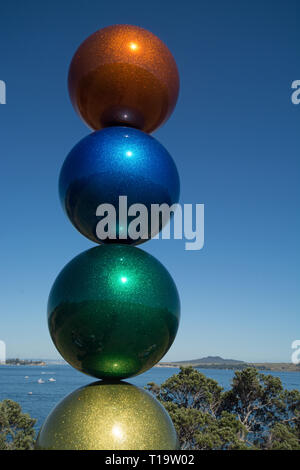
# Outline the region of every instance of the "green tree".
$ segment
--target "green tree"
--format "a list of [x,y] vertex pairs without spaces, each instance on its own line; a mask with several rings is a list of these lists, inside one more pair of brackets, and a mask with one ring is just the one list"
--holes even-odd
[[298,436],[295,429],[288,424],[280,423],[276,423],[270,431],[265,437],[262,447],[267,450],[300,450],[300,444],[299,433]]
[[259,373],[256,369],[250,367],[242,371],[236,371],[230,391],[225,391],[213,380],[191,367],[182,367],[179,373],[172,376],[160,386],[153,383],[148,384],[147,389],[152,392],[165,407],[169,413],[174,423],[182,449],[223,449],[288,449],[292,450],[300,448],[300,393],[296,390],[288,391],[283,389],[282,384],[279,378]]
[[243,431],[243,427],[234,416],[224,411],[218,419],[208,413],[191,408],[181,407],[171,402],[166,402],[164,405],[171,417],[177,432],[181,449],[186,450],[192,449],[211,450],[241,450],[247,448],[246,444],[239,440],[239,434]]
[[34,426],[37,420],[31,418],[28,414],[22,413],[21,406],[17,403],[11,400],[5,400],[0,403],[0,450],[29,450],[33,449],[35,434]]
[[246,431],[239,437],[245,442],[250,445],[254,445],[259,448],[274,448],[275,442],[279,440],[279,436],[283,433],[283,425],[285,426],[286,436],[294,436],[297,440],[297,424],[299,424],[299,413],[298,413],[300,393],[296,390],[290,391],[284,390],[280,378],[259,373],[255,368],[248,368],[242,371],[237,371],[233,379],[231,390],[223,394],[223,400],[222,409],[228,411],[236,416]]
[[179,373],[174,375],[165,381],[160,387],[152,382],[148,384],[147,389],[156,395],[165,407],[169,413],[175,426],[182,449],[214,449],[219,450],[243,448],[247,446],[238,438],[246,431],[242,425],[236,418],[226,411],[222,409],[223,402],[222,398],[223,394],[223,389],[219,386],[217,382],[207,377],[192,367],[181,367]]
[[191,367],[181,367],[179,373],[174,375],[168,379],[159,387],[153,383],[149,383],[146,388],[154,393],[161,402],[170,402],[174,403],[180,407],[191,408],[216,416],[222,401],[222,387],[219,386],[217,382],[198,372],[197,370],[190,366]]

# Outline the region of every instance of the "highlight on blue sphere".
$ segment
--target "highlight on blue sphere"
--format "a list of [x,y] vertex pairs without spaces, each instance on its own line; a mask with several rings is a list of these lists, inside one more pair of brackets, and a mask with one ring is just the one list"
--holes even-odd
[[[62,167],[59,180],[59,190],[61,203],[72,224],[85,236],[96,243],[112,243],[139,244],[156,235],[168,221],[160,217],[158,224],[151,224],[151,205],[158,205],[165,204],[171,206],[179,201],[180,183],[176,166],[172,158],[165,148],[153,137],[137,129],[126,127],[109,127],[91,134],[84,138],[71,150]],[[147,210],[147,223],[136,225],[138,235],[133,236],[129,224],[137,224],[139,215],[138,206],[133,206],[133,212],[124,218],[124,205],[120,206],[120,196],[128,209],[134,204],[143,204]],[[108,214],[103,204],[108,204],[115,209],[115,218],[110,218],[107,227],[107,238],[98,235],[100,223],[104,227]]]

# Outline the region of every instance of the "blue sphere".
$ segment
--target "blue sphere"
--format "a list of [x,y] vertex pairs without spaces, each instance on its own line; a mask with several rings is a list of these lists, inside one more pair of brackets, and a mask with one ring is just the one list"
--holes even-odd
[[[161,217],[158,224],[153,223],[151,228],[151,204],[166,204],[170,206],[178,202],[180,186],[177,168],[172,158],[165,148],[153,137],[137,129],[126,127],[109,127],[91,134],[84,138],[71,150],[64,163],[60,174],[59,185],[59,192],[62,205],[73,225],[85,236],[96,243],[116,243],[139,244],[156,235],[167,221]],[[132,212],[124,218],[124,201],[127,208],[135,204],[142,204],[147,210],[147,223],[136,226],[139,236],[133,236],[130,227],[131,222],[136,224],[139,211]],[[108,212],[104,210],[106,206],[98,209],[101,204],[109,204],[109,212],[112,216],[111,207],[115,209],[115,218],[110,218],[107,227],[107,237],[99,236],[100,220],[104,227]],[[121,200],[123,205],[120,210],[120,196],[127,196]]]

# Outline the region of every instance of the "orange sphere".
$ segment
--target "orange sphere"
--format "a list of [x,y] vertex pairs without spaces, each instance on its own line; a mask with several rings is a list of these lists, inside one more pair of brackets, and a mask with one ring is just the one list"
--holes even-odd
[[179,77],[175,60],[166,45],[156,36],[150,32],[137,26],[125,25],[114,25],[102,29],[91,35],[80,45],[73,58],[70,66],[68,80],[70,97],[74,107],[83,120],[94,130],[113,125],[122,125],[134,127],[150,133],[159,127],[171,115],[177,100],[179,89]]

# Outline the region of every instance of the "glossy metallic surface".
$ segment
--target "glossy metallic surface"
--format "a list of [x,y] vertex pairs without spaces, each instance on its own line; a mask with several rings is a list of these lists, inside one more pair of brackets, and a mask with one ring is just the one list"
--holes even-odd
[[146,30],[136,26],[122,24],[106,27],[89,36],[80,46],[74,56],[70,65],[68,83],[71,100],[76,110],[85,122],[93,129],[98,129],[112,125],[125,125],[139,128],[147,132],[151,132],[160,126],[171,114],[175,106],[179,91],[179,77],[175,60],[167,47],[157,36]]
[[[111,127],[93,133],[81,140],[73,149],[67,157],[62,168],[59,181],[59,192],[62,205],[73,225],[85,236],[100,244],[102,240],[98,239],[96,227],[101,218],[95,214],[99,204],[108,203],[115,207],[117,215],[116,224],[116,239],[105,239],[104,243],[118,243],[119,231],[118,221],[119,211],[119,196],[127,196],[128,207],[135,203],[142,203],[148,208],[148,229],[146,233],[142,232],[140,238],[136,240],[128,236],[128,226],[135,216],[128,217],[127,226],[122,228],[122,232],[126,239],[122,239],[121,243],[138,244],[146,241],[142,236],[151,237],[151,204],[160,204],[164,203],[171,205],[178,202],[180,187],[179,178],[175,163],[167,151],[156,139],[141,131],[126,127]],[[152,232],[153,237],[162,227],[162,222],[156,231]]]
[[36,450],[173,450],[178,448],[176,432],[169,416],[161,404],[146,391],[124,382],[113,384],[97,382],[75,391],[62,400],[50,414],[41,428],[36,444]]
[[72,366],[85,373],[98,378],[121,379],[139,374],[149,369],[163,357],[170,347],[176,335],[180,313],[180,301],[175,284],[168,272],[159,261],[147,253],[135,247],[123,245],[102,245],[84,252],[76,257],[61,271],[51,290],[48,303],[48,320],[51,336],[59,352]]

